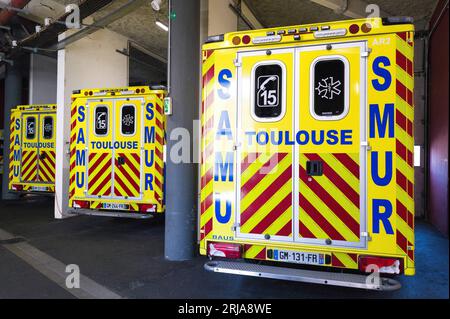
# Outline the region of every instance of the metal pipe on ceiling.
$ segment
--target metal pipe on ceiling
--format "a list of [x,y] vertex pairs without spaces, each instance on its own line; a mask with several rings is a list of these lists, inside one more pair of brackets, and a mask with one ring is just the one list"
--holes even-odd
[[97,21],[91,25],[86,27],[74,34],[58,42],[54,48],[58,50],[64,49],[68,45],[77,41],[99,30],[97,28],[103,28],[107,26],[113,22],[120,19],[125,16],[129,14],[143,5],[148,1],[146,0],[129,0],[126,4],[115,10],[104,17],[101,18]]
[[17,13],[19,11],[25,7],[31,0],[11,0],[10,6],[0,11],[0,25],[5,25],[9,23],[12,17],[14,17]]

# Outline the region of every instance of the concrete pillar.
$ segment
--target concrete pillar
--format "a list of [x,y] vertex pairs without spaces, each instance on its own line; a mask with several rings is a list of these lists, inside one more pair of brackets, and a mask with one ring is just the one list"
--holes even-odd
[[238,18],[236,14],[230,9],[229,4],[233,2],[230,0],[208,0],[208,36],[222,34],[230,32],[236,31],[238,26]]
[[2,199],[4,200],[17,198],[17,196],[8,192],[9,174],[9,159],[10,137],[10,123],[11,109],[21,104],[22,98],[22,74],[19,61],[17,61],[13,67],[8,65],[6,70],[5,85],[4,122],[4,159],[2,181]]
[[30,68],[29,91],[29,104],[56,104],[57,84],[57,60],[58,59],[42,55],[32,54],[30,56]]
[[[191,259],[194,255],[195,247],[197,210],[195,206],[196,180],[196,166],[192,163],[186,163],[176,164],[172,162],[170,154],[173,147],[178,141],[170,139],[170,135],[174,129],[181,129],[189,132],[191,137],[193,136],[193,120],[197,118],[199,101],[199,64],[200,46],[199,42],[200,26],[200,0],[170,0],[170,10],[176,14],[176,18],[172,19],[170,24],[169,77],[170,94],[173,105],[173,115],[167,117],[167,131],[168,137],[167,146],[168,154],[167,158],[166,181],[167,185],[166,190],[165,255],[166,259],[178,261]],[[193,153],[192,143],[190,143],[190,153]]]
[[[62,50],[58,51],[57,76],[57,126],[56,149],[55,205],[54,216],[58,219],[69,217],[68,213],[69,166],[70,117],[71,95],[73,90],[89,88],[123,87],[128,85],[128,58],[115,50],[122,50],[128,46],[128,39],[114,32],[104,29],[96,32],[70,45]],[[60,40],[70,35],[74,31],[69,31],[60,35]]]

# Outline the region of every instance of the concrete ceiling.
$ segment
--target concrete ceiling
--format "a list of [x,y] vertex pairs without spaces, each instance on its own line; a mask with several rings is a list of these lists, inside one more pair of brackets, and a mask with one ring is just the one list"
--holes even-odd
[[[262,24],[268,27],[272,27],[305,24],[317,22],[333,21],[346,19],[350,19],[343,15],[336,13],[332,10],[308,0],[245,0],[252,9]],[[419,26],[425,25],[420,22],[424,20],[428,21],[438,1],[439,0],[372,0],[364,2],[379,5],[380,9],[394,16],[412,16]]]
[[[167,55],[168,33],[157,27],[155,23],[157,19],[162,20],[167,26],[168,22],[168,1],[162,1],[161,10],[157,13],[150,7],[150,0],[138,9],[126,16],[114,22],[108,26],[108,29],[123,35],[147,49],[153,53],[165,58]],[[118,9],[130,0],[114,0],[112,3],[92,16],[94,21],[99,19]],[[65,5],[75,2],[74,0],[52,0]]]
[[[256,16],[264,26],[269,27],[304,24],[309,23],[340,20],[349,18],[308,0],[245,0]],[[167,57],[167,49],[168,33],[156,26],[155,22],[157,18],[167,24],[168,18],[168,0],[163,0],[160,13],[153,11],[149,1],[133,12],[109,25],[108,28],[129,38],[150,51],[162,57]],[[382,10],[392,15],[405,15],[414,17],[417,29],[423,29],[432,13],[438,0],[366,0],[367,3],[378,4]],[[62,14],[65,5],[82,0],[32,0],[31,4],[38,5],[43,12],[39,12],[40,16],[48,11],[47,16]],[[93,15],[94,20],[101,18],[127,3],[130,0],[114,0],[111,4]],[[239,29],[247,29],[243,22],[239,20]],[[215,0],[219,2],[228,0]]]

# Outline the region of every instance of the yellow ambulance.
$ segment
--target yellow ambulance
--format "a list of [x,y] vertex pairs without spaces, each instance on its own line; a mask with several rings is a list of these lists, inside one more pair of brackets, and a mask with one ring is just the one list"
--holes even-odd
[[3,173],[4,154],[4,136],[3,129],[0,129],[0,175],[4,174]]
[[73,92],[71,111],[70,167],[69,205],[73,213],[106,216],[138,218],[147,218],[163,212],[165,208],[164,189],[164,165],[165,121],[163,106],[166,93],[164,87],[153,87],[143,86],[105,89],[84,89]]
[[208,271],[372,289],[392,289],[400,287],[393,279],[369,280],[365,274],[397,274],[414,275],[414,171],[413,162],[414,132],[413,75],[414,27],[410,18],[372,18],[237,32],[210,37],[203,47],[203,87],[201,111],[202,134],[201,141],[201,191],[199,209],[199,233],[200,253],[214,259],[204,265]]
[[11,111],[10,132],[10,137],[9,190],[13,192],[28,193],[54,193],[55,176],[56,142],[56,105],[51,104],[47,105],[20,105]]

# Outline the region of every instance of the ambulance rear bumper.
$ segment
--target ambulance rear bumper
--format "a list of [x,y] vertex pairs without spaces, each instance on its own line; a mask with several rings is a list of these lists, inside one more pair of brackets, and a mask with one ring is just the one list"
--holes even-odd
[[381,291],[390,291],[400,289],[401,285],[398,281],[388,278],[380,278],[380,284],[371,283],[367,280],[367,276],[363,275],[342,273],[335,273],[329,272],[287,268],[262,265],[252,264],[241,262],[219,261],[209,261],[203,267],[208,271],[222,273],[259,277],[274,279],[329,285]]
[[111,217],[123,218],[142,219],[149,219],[154,217],[153,215],[149,214],[134,213],[128,212],[103,211],[86,209],[73,209],[68,211],[69,214],[78,215],[98,216]]

